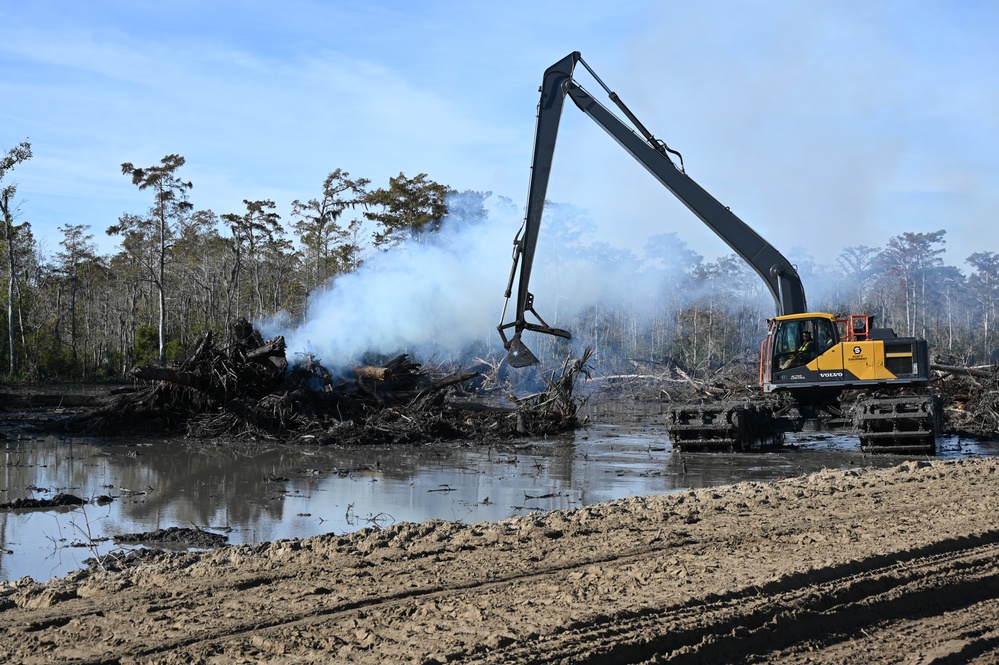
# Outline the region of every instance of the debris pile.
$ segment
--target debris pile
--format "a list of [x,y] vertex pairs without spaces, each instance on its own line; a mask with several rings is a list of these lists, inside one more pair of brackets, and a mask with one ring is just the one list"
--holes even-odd
[[60,421],[60,429],[92,435],[161,431],[201,438],[235,437],[297,441],[316,444],[407,443],[474,437],[483,439],[508,437],[520,433],[542,435],[576,427],[575,415],[581,401],[573,396],[573,384],[586,365],[567,361],[559,378],[553,377],[546,395],[516,401],[517,408],[464,408],[447,400],[449,390],[480,376],[480,372],[438,368],[430,372],[404,353],[384,362],[362,365],[343,375],[333,372],[309,355],[290,367],[283,337],[266,340],[243,318],[231,324],[232,344],[220,349],[212,332],[205,333],[184,361],[175,367],[143,366],[133,369],[134,378],[151,383],[131,392],[117,395],[103,407]]
[[759,398],[757,386],[758,376],[758,366],[755,360],[745,356],[739,356],[702,378],[697,378],[672,359],[662,362],[632,359],[628,360],[630,367],[595,379],[606,392],[617,392],[644,401],[649,400],[671,402],[728,401]]
[[943,428],[945,432],[975,438],[996,438],[999,434],[999,373],[994,366],[983,366],[971,367],[958,364],[952,359],[937,358],[932,367],[935,373],[933,385],[941,395],[944,405],[944,417]]
[[517,408],[517,432],[524,434],[546,434],[575,429],[579,424],[577,417],[578,410],[585,403],[587,398],[574,393],[577,380],[581,376],[591,379],[591,368],[589,362],[593,355],[593,349],[587,346],[579,359],[566,358],[559,373],[552,372],[551,376],[545,379],[545,387],[541,392],[522,398],[510,398]]
[[[637,399],[659,400],[671,403],[712,404],[750,400],[759,406],[766,397],[758,389],[758,367],[751,357],[739,357],[704,378],[696,378],[674,362],[632,361],[634,372],[606,375],[596,380],[603,385],[602,398],[614,390]],[[942,404],[942,432],[980,439],[999,439],[999,373],[996,366],[969,366],[960,358],[936,357],[932,365],[933,377],[926,393],[939,394]],[[862,390],[847,390],[839,397],[843,412],[852,412],[858,399],[867,393]],[[782,403],[774,400],[774,408],[780,408]]]

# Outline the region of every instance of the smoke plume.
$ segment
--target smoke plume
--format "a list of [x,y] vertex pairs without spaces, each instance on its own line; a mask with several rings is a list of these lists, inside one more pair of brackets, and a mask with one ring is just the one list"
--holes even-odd
[[421,238],[408,240],[387,250],[374,252],[356,271],[335,277],[324,288],[311,293],[301,324],[290,326],[285,315],[259,325],[267,336],[284,335],[290,356],[308,352],[329,367],[349,367],[368,353],[387,354],[410,352],[421,356],[456,357],[473,345],[499,345],[495,329],[499,318],[513,235],[518,226],[515,207],[505,200],[492,197],[486,201],[488,213],[483,220],[445,219],[439,231]]
[[[286,315],[257,324],[267,336],[284,335],[290,357],[308,353],[330,368],[346,368],[363,361],[365,354],[385,356],[406,352],[425,362],[431,359],[463,362],[504,353],[497,330],[511,264],[512,242],[523,215],[507,198],[491,196],[484,201],[486,215],[456,215],[444,220],[439,231],[375,253],[354,272],[338,276],[310,296],[302,322],[291,326]],[[538,313],[552,326],[571,329],[576,346],[593,345],[609,326],[627,327],[632,338],[640,339],[654,322],[662,320],[698,293],[691,281],[691,267],[700,260],[675,234],[658,234],[647,243],[649,260],[641,260],[633,251],[593,240],[596,225],[585,211],[570,205],[547,203],[530,286]],[[542,352],[556,350],[547,337],[528,333],[526,341],[544,361]],[[513,299],[504,321],[513,319]],[[450,205],[450,209],[461,211],[462,205]]]

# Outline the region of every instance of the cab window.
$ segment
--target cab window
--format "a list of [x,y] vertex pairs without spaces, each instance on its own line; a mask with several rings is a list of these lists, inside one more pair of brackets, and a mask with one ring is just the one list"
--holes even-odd
[[816,332],[815,337],[817,341],[817,350],[819,354],[823,353],[838,342],[838,335],[833,321],[821,319],[815,320],[815,328]]
[[839,340],[831,320],[820,318],[814,319],[797,319],[780,322],[776,330],[773,350],[775,367],[782,370],[806,364],[833,346]]

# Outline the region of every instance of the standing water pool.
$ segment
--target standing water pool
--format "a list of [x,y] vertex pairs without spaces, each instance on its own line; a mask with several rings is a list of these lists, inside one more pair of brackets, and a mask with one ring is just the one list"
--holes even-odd
[[[560,437],[522,440],[498,446],[463,442],[420,446],[310,447],[248,441],[222,443],[175,438],[114,441],[11,433],[3,443],[5,463],[0,480],[0,504],[23,498],[45,499],[62,492],[90,500],[103,495],[114,498],[109,504],[60,509],[0,511],[0,580],[15,580],[27,575],[41,582],[86,566],[85,560],[126,547],[113,543],[112,536],[174,527],[195,527],[227,535],[230,545],[353,531],[432,519],[483,522],[534,512],[573,508],[630,496],[651,495],[746,481],[768,481],[829,468],[896,465],[909,457],[863,455],[855,438],[846,436],[799,436],[768,452],[674,454],[663,430],[662,404],[629,402],[587,408],[591,426]],[[999,442],[974,442],[946,436],[939,441],[939,459],[999,455]]]

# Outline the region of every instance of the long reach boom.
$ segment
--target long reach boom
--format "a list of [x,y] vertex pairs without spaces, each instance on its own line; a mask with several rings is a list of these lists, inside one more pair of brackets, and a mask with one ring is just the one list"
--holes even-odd
[[[609,89],[583,60],[579,52],[573,52],[547,69],[544,75],[538,108],[534,150],[525,219],[514,241],[513,264],[505,296],[506,302],[498,329],[512,366],[521,367],[537,363],[537,359],[521,340],[521,333],[526,330],[570,338],[568,331],[548,326],[535,310],[529,284],[551,170],[556,139],[565,98],[567,94],[582,111],[601,127],[754,269],[764,281],[774,298],[778,315],[803,313],[807,311],[804,289],[796,271],[786,258],[751,228],[712,196],[685,173],[680,155],[650,133],[637,119],[614,92]],[[597,101],[572,78],[576,62],[582,64],[634,126],[630,127]],[[515,320],[503,323],[519,267]],[[537,319],[537,323],[526,321],[527,311]],[[680,158],[680,167],[670,158],[670,153]],[[506,332],[512,328],[514,333],[509,339]]]

